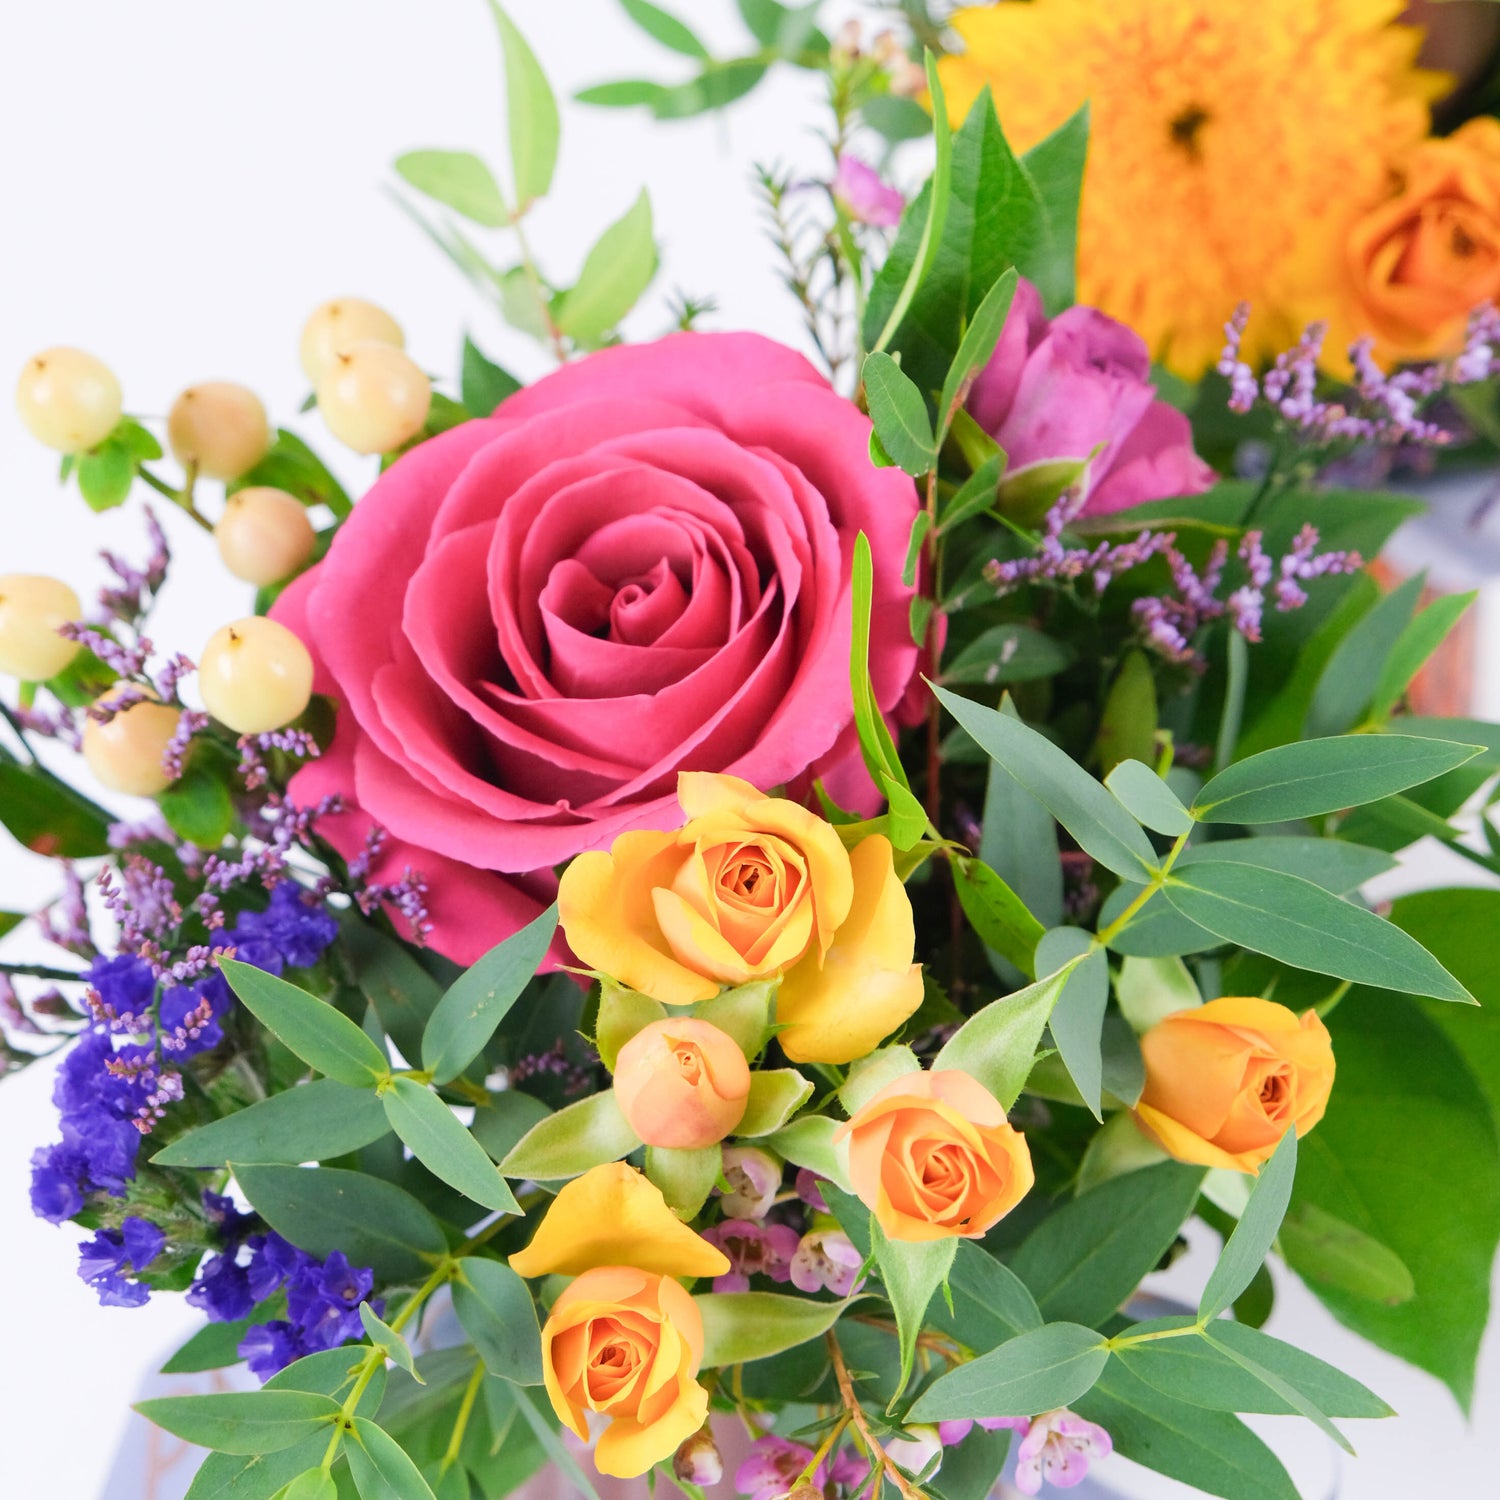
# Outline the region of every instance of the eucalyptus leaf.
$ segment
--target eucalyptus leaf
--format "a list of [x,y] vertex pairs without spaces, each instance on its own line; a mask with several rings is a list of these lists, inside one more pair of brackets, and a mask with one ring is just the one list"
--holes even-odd
[[264,1390],[153,1398],[136,1403],[134,1409],[161,1428],[190,1443],[227,1454],[246,1455],[278,1452],[314,1435],[321,1427],[330,1430],[341,1409],[330,1397],[309,1392]]
[[469,1256],[463,1259],[453,1283],[454,1311],[489,1372],[518,1385],[539,1385],[543,1382],[541,1339],[535,1304],[525,1281],[515,1272],[498,1261]]
[[422,1378],[417,1372],[411,1350],[405,1339],[380,1318],[367,1301],[360,1303],[358,1309],[362,1325],[373,1346],[381,1350],[385,1356],[420,1383]]
[[1068,667],[1076,659],[1076,652],[1066,643],[1023,624],[1009,623],[989,628],[966,646],[942,668],[941,678],[944,683],[975,683],[997,685],[1036,680],[1052,676]]
[[939,1377],[921,1393],[906,1415],[907,1422],[931,1422],[1011,1416],[1032,1416],[1041,1411],[1072,1405],[1092,1387],[1108,1362],[1109,1352],[1102,1334],[1075,1323],[1054,1321],[1020,1335]]
[[381,1096],[390,1126],[421,1163],[438,1178],[489,1210],[519,1215],[521,1210],[503,1176],[482,1147],[436,1094],[411,1077],[395,1077]]
[[1105,785],[1137,821],[1157,832],[1174,837],[1188,832],[1195,824],[1192,816],[1162,778],[1140,760],[1126,759],[1119,761],[1105,779]]
[[500,35],[504,59],[508,129],[516,200],[515,215],[522,216],[534,200],[544,196],[550,187],[558,153],[560,126],[555,96],[535,56],[497,0],[489,2]]
[[848,1301],[816,1301],[809,1298],[754,1291],[750,1292],[701,1294],[694,1298],[704,1322],[704,1346],[702,1362],[706,1368],[723,1367],[769,1357],[820,1336],[833,1327],[850,1305]]
[[1369,717],[1378,722],[1388,717],[1416,675],[1451,632],[1478,597],[1478,591],[1440,596],[1406,625],[1384,659],[1368,710]]
[[1290,1200],[1297,1159],[1297,1138],[1295,1129],[1288,1129],[1270,1159],[1262,1166],[1245,1209],[1209,1277],[1199,1304],[1199,1321],[1215,1318],[1225,1311],[1248,1286],[1271,1249]]
[[1318,681],[1307,713],[1306,732],[1309,738],[1342,734],[1355,726],[1374,694],[1387,661],[1415,611],[1425,580],[1421,574],[1408,578],[1380,599],[1336,645]]
[[1081,929],[1064,927],[1049,931],[1038,944],[1035,962],[1040,973],[1059,972],[1067,965],[1063,987],[1054,1004],[1049,1019],[1052,1036],[1062,1060],[1083,1101],[1096,1118],[1101,1120],[1100,1101],[1102,1082],[1101,1032],[1109,993],[1109,971],[1104,949],[1095,947],[1092,937]]
[[398,1442],[368,1418],[355,1418],[353,1440],[344,1445],[350,1468],[362,1500],[435,1500],[432,1491],[409,1456]]

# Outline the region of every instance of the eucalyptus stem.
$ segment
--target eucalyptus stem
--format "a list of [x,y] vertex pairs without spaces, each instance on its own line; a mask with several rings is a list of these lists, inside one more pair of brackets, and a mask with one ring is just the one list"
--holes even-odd
[[446,1450],[441,1461],[441,1471],[445,1473],[457,1462],[470,1417],[485,1374],[483,1360],[477,1360],[464,1392]]
[[1104,947],[1124,930],[1152,896],[1163,887],[1174,865],[1186,846],[1192,828],[1190,825],[1177,839],[1141,893],[1110,923],[1098,932],[1094,940],[1097,947]]

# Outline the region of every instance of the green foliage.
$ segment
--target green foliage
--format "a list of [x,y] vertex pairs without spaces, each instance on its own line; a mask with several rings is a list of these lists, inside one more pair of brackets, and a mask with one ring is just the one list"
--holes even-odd
[[1165,781],[1148,766],[1135,759],[1124,759],[1119,761],[1105,778],[1105,785],[1131,816],[1144,826],[1160,833],[1175,837],[1190,831],[1194,823],[1193,817]]
[[894,1396],[899,1396],[910,1380],[915,1359],[916,1341],[921,1331],[927,1309],[938,1289],[946,1282],[957,1252],[958,1239],[953,1236],[924,1241],[888,1240],[876,1219],[870,1216],[869,1233],[877,1271],[896,1317],[900,1353],[900,1371]]
[[663,45],[686,56],[706,60],[710,54],[700,39],[678,18],[645,0],[620,0],[621,5],[632,20],[652,37]]
[[888,354],[878,351],[867,355],[861,371],[875,436],[888,461],[914,477],[924,476],[935,465],[937,444],[922,393]]
[[973,379],[989,360],[994,351],[1012,304],[1018,279],[1012,267],[1003,273],[984,296],[965,330],[957,352],[945,378],[938,404],[937,446],[941,447],[954,413]]
[[748,983],[721,990],[716,996],[693,1005],[690,1015],[715,1026],[729,1035],[752,1062],[763,1050],[771,1033],[776,981],[752,981]]
[[280,1391],[265,1390],[154,1398],[138,1402],[134,1408],[158,1426],[187,1442],[235,1456],[273,1453],[292,1446],[329,1427],[340,1411],[338,1405],[327,1396],[294,1390]]
[[402,1141],[433,1174],[486,1209],[519,1215],[520,1209],[507,1183],[482,1147],[434,1092],[410,1077],[397,1076],[382,1090],[381,1098],[389,1124]]
[[1008,1109],[1013,1107],[1031,1072],[1040,1041],[1071,970],[1066,968],[988,1004],[971,1016],[947,1042],[933,1060],[933,1069],[958,1069],[972,1074]]
[[832,1327],[849,1305],[843,1301],[816,1301],[803,1297],[753,1291],[736,1293],[711,1293],[694,1297],[704,1323],[704,1367],[726,1366],[767,1358],[818,1337]]
[[781,1129],[812,1095],[814,1084],[795,1068],[755,1071],[753,1075],[745,1113],[735,1131],[735,1135],[752,1138],[766,1135]]
[[540,1385],[543,1379],[540,1334],[535,1305],[524,1280],[502,1263],[470,1256],[463,1261],[453,1283],[454,1310],[490,1373],[518,1385]]
[[989,949],[999,954],[1024,974],[1035,974],[1035,951],[1045,930],[1017,895],[998,874],[981,861],[956,856],[950,862],[956,892],[966,917],[976,933]]
[[108,814],[35,763],[22,764],[0,759],[0,822],[22,845],[34,853],[61,859],[83,859],[109,853],[108,829],[110,820]]
[[1024,625],[1009,623],[990,628],[968,644],[943,666],[942,677],[943,683],[973,683],[991,686],[1031,681],[1056,675],[1072,664],[1076,654],[1068,644]]
[[1317,683],[1306,719],[1306,733],[1313,737],[1342,734],[1354,727],[1375,692],[1395,644],[1405,630],[1415,610],[1424,581],[1420,575],[1412,577],[1384,596],[1352,627],[1333,650]]
[[1096,1118],[1101,1118],[1100,1105],[1102,1078],[1101,1034],[1109,992],[1109,972],[1105,954],[1089,934],[1078,928],[1060,926],[1045,934],[1036,948],[1036,966],[1041,973],[1057,973],[1067,966],[1063,987],[1053,1007],[1049,1023],[1056,1048],[1083,1101]]
[[447,150],[420,150],[406,153],[396,159],[394,166],[400,176],[420,192],[476,223],[486,227],[499,227],[509,222],[509,214],[499,187],[489,167],[472,152]]
[[489,417],[507,398],[521,388],[521,383],[507,371],[487,358],[467,335],[464,341],[461,364],[461,392],[463,404],[473,416]]
[[560,126],[556,101],[548,81],[529,46],[496,0],[489,2],[500,36],[504,59],[508,131],[515,198],[514,213],[518,217],[524,214],[533,201],[546,195],[550,187],[558,153]]
[[654,277],[658,262],[650,201],[644,188],[625,215],[605,229],[588,254],[576,284],[556,298],[551,313],[558,329],[583,348],[597,348],[637,302]]
[[1288,1129],[1271,1158],[1261,1167],[1245,1208],[1204,1288],[1199,1307],[1200,1322],[1215,1318],[1229,1308],[1250,1283],[1271,1248],[1290,1200],[1297,1162],[1297,1137],[1295,1129]]
[[1072,1322],[1051,1322],[1017,1336],[943,1375],[923,1391],[907,1413],[907,1421],[926,1422],[982,1417],[1031,1416],[1054,1408],[1074,1405],[1095,1383],[1110,1357],[1104,1337],[1094,1330]]
[[508,1177],[542,1180],[554,1180],[576,1176],[596,1165],[621,1159],[641,1144],[621,1112],[611,1089],[582,1099],[537,1122],[501,1162],[501,1170]]
[[1413,679],[1477,598],[1477,590],[1466,593],[1442,596],[1417,614],[1406,626],[1393,644],[1385,659],[1368,708],[1369,717],[1378,723],[1388,717]]
[[435,1500],[432,1491],[400,1444],[368,1418],[355,1418],[353,1440],[344,1444],[350,1469],[362,1500]]
[[723,1154],[721,1145],[715,1144],[700,1148],[669,1148],[650,1146],[646,1147],[644,1169],[649,1180],[660,1190],[667,1205],[682,1219],[690,1220],[702,1210],[723,1172]]

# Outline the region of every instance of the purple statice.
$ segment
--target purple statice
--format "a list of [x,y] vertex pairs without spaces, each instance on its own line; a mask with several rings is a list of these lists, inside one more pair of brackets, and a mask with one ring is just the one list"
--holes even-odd
[[1015,1485],[1025,1495],[1038,1495],[1044,1480],[1057,1488],[1071,1488],[1081,1483],[1086,1476],[1090,1462],[1109,1456],[1112,1451],[1112,1441],[1107,1430],[1064,1408],[1042,1413],[1032,1420],[1017,1450],[1018,1461],[1014,1478]]
[[149,964],[132,954],[124,953],[111,957],[97,956],[84,975],[88,985],[83,1002],[96,1022],[111,1031],[123,1034],[140,1034],[149,1030],[151,1004],[155,997],[156,977]]
[[[255,941],[264,942],[276,951],[287,966],[295,969],[308,968],[316,964],[338,935],[337,921],[322,903],[313,898],[295,881],[283,880],[272,888],[268,908],[263,912],[243,912],[237,921],[232,940],[240,947]],[[244,960],[266,968],[252,957]]]
[[810,1293],[827,1289],[839,1298],[847,1297],[854,1289],[863,1258],[846,1233],[836,1227],[820,1228],[814,1227],[801,1237],[791,1257],[788,1272],[791,1281],[799,1290]]
[[113,822],[109,825],[107,836],[110,849],[117,852],[122,852],[147,843],[161,843],[170,845],[176,839],[159,813],[153,810],[138,820]]
[[157,1225],[138,1217],[125,1217],[120,1230],[100,1229],[93,1239],[80,1246],[79,1276],[95,1290],[102,1306],[137,1307],[149,1300],[149,1288],[137,1278],[165,1247],[167,1235]]
[[108,550],[99,554],[115,576],[115,583],[104,586],[99,595],[100,618],[112,618],[132,624],[146,612],[165,581],[171,558],[169,546],[164,532],[152,508],[147,504],[143,509],[151,552],[145,564],[138,569]]
[[181,777],[194,736],[207,728],[210,721],[207,714],[197,710],[185,709],[180,712],[175,730],[163,750],[161,760],[162,770],[174,782]]
[[64,861],[61,865],[64,883],[64,892],[52,905],[37,914],[36,921],[49,942],[79,957],[91,958],[98,952],[93,940],[84,891],[84,883],[73,864]]
[[63,704],[49,710],[34,706],[18,706],[12,710],[18,724],[29,732],[56,739],[76,752],[82,752],[82,732],[79,723],[79,712]]
[[12,983],[9,975],[0,970],[0,1029],[7,1033],[33,1036],[42,1035],[43,1031],[24,1007]]
[[367,916],[382,905],[393,905],[411,929],[412,941],[421,946],[432,927],[426,902],[428,888],[420,873],[406,866],[400,879],[389,884],[372,880],[371,873],[384,850],[388,837],[386,830],[377,824],[372,824],[362,849],[348,864],[349,881],[357,907]]
[[238,1223],[227,1233],[225,1249],[206,1259],[186,1298],[215,1322],[235,1321],[249,1315],[254,1306],[279,1292],[285,1292],[287,1317],[252,1326],[240,1343],[239,1352],[263,1381],[296,1359],[364,1337],[358,1305],[369,1299],[373,1286],[373,1270],[353,1267],[341,1251],[320,1260],[270,1231],[242,1237]]
[[143,691],[129,684],[128,680],[141,677],[154,651],[152,641],[139,635],[134,646],[125,646],[102,631],[82,622],[69,622],[58,627],[58,634],[85,647],[122,678],[127,680],[127,685],[110,690],[110,701],[117,712],[128,706],[126,696],[133,692],[138,694],[131,702],[142,701]]
[[551,1077],[559,1080],[564,1097],[573,1097],[587,1092],[592,1085],[593,1077],[591,1065],[575,1063],[569,1056],[565,1042],[560,1038],[545,1052],[521,1055],[509,1068],[507,1078],[508,1087],[516,1088],[534,1077]]
[[309,760],[317,758],[321,752],[314,735],[291,727],[253,735],[242,735],[237,742],[240,758],[237,770],[247,790],[254,790],[265,784],[270,774],[263,757],[271,752],[279,752],[298,760]]
[[799,1248],[800,1238],[796,1230],[784,1224],[759,1224],[745,1219],[728,1219],[702,1232],[703,1238],[723,1252],[730,1261],[730,1271],[714,1279],[713,1290],[717,1292],[749,1290],[751,1276],[764,1275],[777,1282],[785,1283],[791,1278],[791,1263]]

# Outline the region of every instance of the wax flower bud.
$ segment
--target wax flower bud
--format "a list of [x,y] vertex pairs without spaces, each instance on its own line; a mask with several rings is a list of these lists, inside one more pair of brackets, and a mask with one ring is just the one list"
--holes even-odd
[[23,368],[16,390],[16,408],[27,430],[44,445],[67,454],[94,448],[110,434],[121,418],[123,397],[119,383],[111,370],[93,355],[75,349],[58,346],[33,356]]
[[358,453],[373,454],[391,452],[420,434],[431,403],[431,384],[424,372],[400,349],[376,340],[365,340],[335,354],[316,386],[318,406],[332,435]]
[[721,1207],[726,1217],[732,1219],[761,1219],[771,1207],[781,1186],[782,1170],[780,1162],[766,1151],[750,1146],[738,1146],[726,1149],[723,1155],[723,1177],[730,1190],[721,1197]]
[[404,334],[394,318],[377,305],[356,297],[339,297],[323,303],[308,317],[301,334],[299,353],[302,368],[314,387],[320,383],[336,356],[347,351],[355,344],[370,341],[387,344],[399,350],[404,349]]
[[[130,704],[102,723],[89,716],[83,729],[82,748],[85,761],[96,778],[108,788],[129,795],[152,796],[164,790],[173,780],[163,765],[163,755],[176,732],[180,711],[159,702],[147,700]],[[117,686],[98,698],[96,706],[105,709],[122,697],[122,690]]]
[[220,628],[210,639],[199,662],[198,677],[204,704],[211,715],[239,735],[269,732],[289,724],[306,709],[312,692],[313,664],[305,646],[290,630],[269,618],[251,616]]
[[743,1052],[728,1034],[702,1019],[674,1018],[651,1022],[621,1048],[616,1063],[614,1083],[615,1097],[628,1123],[646,1145],[690,1149],[716,1144],[733,1131],[746,1111],[751,1075]]
[[168,441],[174,455],[183,466],[195,465],[199,474],[231,482],[255,466],[270,448],[271,436],[266,410],[257,396],[247,388],[231,382],[207,381],[188,388],[177,397],[168,415]]
[[214,534],[221,558],[233,575],[258,587],[278,582],[292,575],[310,558],[317,538],[304,506],[288,492],[270,487],[250,486],[229,495]]
[[703,1486],[717,1485],[723,1478],[723,1460],[709,1427],[705,1426],[681,1443],[673,1458],[673,1471],[676,1478],[687,1483]]
[[885,1439],[883,1446],[888,1456],[901,1468],[913,1476],[924,1473],[934,1457],[941,1455],[943,1447],[938,1430],[935,1426],[923,1424],[905,1428],[899,1437]]
[[61,625],[80,619],[82,611],[78,596],[65,582],[43,575],[9,574],[0,577],[0,671],[27,681],[42,681],[58,674],[72,661],[80,647],[56,633]]

